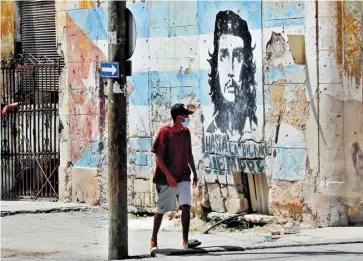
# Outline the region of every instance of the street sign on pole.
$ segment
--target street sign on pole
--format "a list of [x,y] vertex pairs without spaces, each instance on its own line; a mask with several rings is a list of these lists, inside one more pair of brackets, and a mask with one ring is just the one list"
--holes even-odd
[[104,78],[118,78],[120,77],[119,64],[118,62],[101,62],[100,67],[101,69],[100,76]]
[[126,51],[126,1],[117,1],[113,0],[108,2],[108,29],[112,36],[108,45],[108,58],[110,62],[105,62],[101,63],[101,76],[108,78],[108,99],[107,111],[108,131],[108,216],[109,220],[108,231],[108,259],[113,260],[128,259],[128,221],[127,206],[128,192],[127,157],[127,95],[125,95],[125,87],[127,82],[126,75],[125,57]]

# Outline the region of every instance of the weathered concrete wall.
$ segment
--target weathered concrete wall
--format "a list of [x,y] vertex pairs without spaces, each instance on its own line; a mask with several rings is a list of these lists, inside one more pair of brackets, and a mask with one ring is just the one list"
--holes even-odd
[[[349,210],[349,204],[344,203],[350,196],[350,192],[347,186],[347,176],[349,173],[346,168],[347,159],[345,137],[345,129],[351,129],[345,123],[344,102],[346,95],[344,90],[347,86],[343,83],[342,72],[343,58],[344,49],[342,44],[343,38],[343,19],[342,15],[344,8],[341,2],[326,2],[319,4],[318,11],[318,22],[321,29],[319,35],[319,103],[319,123],[321,127],[319,134],[319,142],[320,172],[316,182],[316,192],[313,204],[316,223],[323,225],[344,225],[349,223],[347,217]],[[353,114],[357,117],[361,117],[361,111],[358,110]]]
[[362,7],[360,2],[327,2],[319,4],[319,23],[324,34],[319,35],[319,91],[319,106],[320,124],[325,127],[320,132],[319,140],[320,160],[320,174],[317,183],[317,193],[315,199],[316,219],[319,224],[332,226],[343,225],[363,219],[362,204],[362,188],[361,181],[362,175],[360,170],[361,154],[360,145],[362,141],[362,71],[361,67],[362,53],[361,47],[362,39],[361,29],[362,15]]
[[[305,2],[283,2],[269,3],[260,1],[252,2],[151,2],[128,4],[136,18],[138,33],[138,41],[133,60],[135,73],[130,81],[135,89],[130,98],[129,129],[130,133],[129,164],[130,183],[134,189],[129,198],[139,210],[150,209],[153,205],[154,194],[150,180],[154,162],[150,152],[152,140],[160,126],[170,122],[169,107],[176,102],[182,102],[194,106],[199,114],[192,116],[192,123],[195,160],[199,167],[202,186],[197,192],[205,207],[210,207],[215,211],[242,211],[247,208],[245,191],[241,187],[241,172],[267,174],[269,182],[272,212],[284,211],[291,204],[302,201],[303,182],[306,174],[311,174],[306,143],[306,130],[309,117],[309,97],[306,84],[306,64],[296,64],[289,46],[290,35],[305,36]],[[220,79],[223,75],[228,82],[228,68],[219,68],[213,60],[213,53],[218,54],[218,47],[214,42],[216,14],[227,9],[233,12],[219,20],[223,27],[224,20],[227,30],[234,28],[245,30],[239,23],[246,22],[251,39],[242,43],[251,47],[251,52],[245,55],[247,65],[245,70],[247,103],[240,97],[232,97],[231,106],[225,105],[218,107],[216,100],[211,97],[210,92],[220,88],[220,81],[208,74],[215,69]],[[180,16],[176,10],[188,9],[188,16]],[[258,195],[260,202],[267,200],[268,195]],[[232,80],[240,84],[241,80],[238,75]],[[248,33],[242,33],[241,38],[248,38]],[[296,59],[300,58],[298,45]],[[245,102],[249,108],[243,109]],[[234,115],[233,110],[241,110]],[[292,186],[296,190],[291,192]],[[303,205],[297,207],[303,209]]]
[[105,198],[102,193],[105,186],[105,182],[101,175],[103,168],[106,164],[105,159],[105,143],[106,113],[104,85],[99,79],[98,70],[99,62],[107,59],[107,27],[108,21],[107,6],[104,2],[96,1],[56,1],[56,19],[58,52],[63,55],[65,60],[65,65],[60,81],[60,105],[59,110],[61,123],[63,127],[60,137],[61,141],[60,146],[61,161],[59,170],[60,182],[60,200],[85,202],[98,205]]
[[[305,180],[310,178],[311,172],[308,155],[307,140],[308,121],[311,112],[309,108],[309,88],[307,80],[308,71],[306,64],[305,50],[307,27],[305,15],[308,3],[296,1],[286,2],[263,2],[263,18],[264,78],[265,109],[266,117],[265,137],[270,143],[271,153],[267,161],[268,169],[267,173],[269,188],[269,197],[270,213],[279,216],[283,223],[289,220],[301,222],[308,211],[305,202],[303,193]],[[307,49],[312,47],[308,45]]]
[[[129,3],[128,6],[135,16],[138,35],[135,53],[132,58],[133,64],[133,75],[129,80],[134,89],[130,96],[129,117],[129,180],[130,184],[129,203],[140,211],[151,210],[155,204],[155,192],[151,180],[154,164],[154,157],[150,152],[152,142],[160,126],[170,122],[170,108],[172,104],[181,101],[196,108],[200,106],[197,96],[198,87],[199,57],[199,38],[197,22],[197,2],[164,2],[148,1],[144,2]],[[201,158],[201,126],[196,123],[200,120],[200,109],[190,124],[194,130],[192,139],[196,156],[196,164]]]
[[[193,150],[201,184],[193,193],[194,213],[200,213],[201,206],[213,211],[237,213],[247,209],[279,216],[282,223],[302,222],[309,226],[343,225],[362,219],[362,148],[363,144],[362,75],[361,31],[362,7],[359,2],[267,1],[226,2],[132,1],[127,3],[135,18],[138,37],[133,60],[133,76],[128,78],[129,107],[128,138],[129,211],[151,211],[155,205],[155,190],[151,180],[155,162],[150,150],[156,134],[161,126],[170,122],[170,106],[179,101],[196,110],[191,122]],[[107,87],[99,78],[97,70],[98,62],[107,59],[107,11],[105,3],[97,1],[57,2],[57,32],[59,48],[67,62],[61,80],[61,100],[60,113],[63,126],[61,138],[61,173],[62,199],[107,203],[107,138],[106,119]],[[248,186],[252,206],[248,205]],[[247,180],[256,184],[247,186]]]
[[362,25],[363,21],[363,2],[358,1],[356,2],[344,2],[343,15],[344,53],[343,73],[344,101],[344,139],[346,160],[345,164],[346,172],[346,180],[345,197],[342,202],[348,206],[348,222],[363,222],[363,155],[362,151],[363,145],[363,85],[362,81],[363,77],[363,29]]

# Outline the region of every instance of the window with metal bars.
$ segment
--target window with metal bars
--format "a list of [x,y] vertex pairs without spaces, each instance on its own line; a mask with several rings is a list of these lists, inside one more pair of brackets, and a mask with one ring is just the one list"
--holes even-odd
[[[62,58],[57,52],[56,28],[55,13],[55,1],[36,0],[34,1],[21,1],[20,5],[21,23],[21,41],[24,66],[42,64],[58,64],[61,71],[64,66],[64,62]],[[31,81],[26,79],[21,79],[23,88],[33,91],[45,94],[40,97],[54,97],[51,102],[58,103],[58,93],[59,85],[58,81],[48,81],[51,75],[47,75],[47,68],[42,67],[37,70],[32,70]],[[36,101],[29,100],[30,103],[36,103]],[[40,95],[29,95],[36,97]]]

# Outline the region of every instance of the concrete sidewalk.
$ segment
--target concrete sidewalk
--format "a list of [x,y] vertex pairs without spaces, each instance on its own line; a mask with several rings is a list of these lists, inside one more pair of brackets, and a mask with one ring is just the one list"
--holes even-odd
[[[31,211],[38,214],[22,214],[5,216],[1,218],[1,228],[2,232],[1,243],[2,247],[0,255],[4,258],[18,258],[41,257],[48,260],[54,258],[58,260],[62,259],[85,260],[107,260],[108,222],[107,212],[93,207],[87,207],[81,211],[73,212],[39,213],[39,211]],[[164,219],[158,240],[160,249],[156,254],[160,256],[169,255],[178,255],[209,252],[240,251],[254,249],[300,246],[354,243],[363,243],[363,227],[322,228],[318,229],[302,230],[295,233],[277,236],[270,242],[264,242],[264,233],[240,232],[229,232],[205,234],[198,232],[191,233],[190,238],[202,241],[202,245],[199,249],[187,250],[181,250],[181,232],[175,227],[174,222]],[[134,256],[149,256],[149,240],[151,235],[152,217],[136,219],[129,219],[129,255]],[[36,208],[32,204],[29,208]]]
[[86,204],[72,203],[55,202],[39,201],[0,201],[1,217],[9,215],[23,214],[32,213],[41,213],[58,212],[77,211],[90,209],[95,207]]

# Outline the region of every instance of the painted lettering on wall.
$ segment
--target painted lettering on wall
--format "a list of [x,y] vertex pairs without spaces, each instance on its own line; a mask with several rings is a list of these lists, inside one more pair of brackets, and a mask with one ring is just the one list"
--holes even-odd
[[240,157],[234,157],[218,155],[208,154],[204,155],[205,170],[206,174],[210,174],[211,170],[215,170],[226,171],[231,172],[231,171],[247,173],[260,173],[264,172],[265,168],[265,159],[256,160],[239,158]]
[[206,133],[204,136],[203,145],[204,153],[211,154],[215,154],[229,156],[235,157],[234,156],[247,159],[257,159],[264,158],[268,155],[267,143],[257,143],[252,141],[238,142],[230,141],[227,139],[227,135],[221,134],[214,134]]

